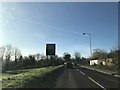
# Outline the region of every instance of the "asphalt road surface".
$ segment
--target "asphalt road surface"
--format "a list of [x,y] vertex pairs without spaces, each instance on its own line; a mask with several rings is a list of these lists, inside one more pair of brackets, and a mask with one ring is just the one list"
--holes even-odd
[[104,74],[91,70],[83,68],[78,68],[80,69],[64,69],[62,75],[59,77],[56,85],[55,88],[100,88],[104,90],[107,90],[109,88],[118,88],[118,78],[116,78],[112,76]]
[[110,88],[118,88],[118,78],[116,78],[116,77],[105,74],[91,70],[80,67],[78,68],[73,68],[75,69],[68,68],[66,69],[64,68],[56,72],[55,73],[48,76],[46,76],[50,78],[43,80],[44,82],[43,81],[41,86],[40,82],[41,84],[41,80],[38,79],[29,85],[30,86],[33,88],[101,88],[101,90],[108,90]]

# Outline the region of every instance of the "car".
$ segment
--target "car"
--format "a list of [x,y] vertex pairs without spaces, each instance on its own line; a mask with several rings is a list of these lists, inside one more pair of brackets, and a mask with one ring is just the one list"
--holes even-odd
[[77,63],[74,63],[73,65],[74,69],[78,69],[79,67]]
[[67,62],[66,65],[66,69],[73,69],[73,64],[71,62]]
[[74,66],[77,66],[77,63],[74,63]]

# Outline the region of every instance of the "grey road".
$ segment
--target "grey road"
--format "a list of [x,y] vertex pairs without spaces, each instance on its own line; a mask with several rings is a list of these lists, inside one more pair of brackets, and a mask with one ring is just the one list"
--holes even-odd
[[56,88],[101,88],[93,82],[81,72],[80,71],[79,69],[65,69],[62,75],[60,76],[56,85]]
[[64,69],[61,75],[58,77],[55,88],[102,88],[100,89],[107,90],[109,88],[118,88],[118,78],[108,75],[101,73],[91,70],[80,67],[79,69]]
[[91,70],[80,67],[77,69],[78,68],[72,69],[67,68],[69,69],[67,69],[63,68],[45,77],[41,79],[42,78],[37,78],[37,79],[28,83],[29,84],[24,87],[29,88],[100,88],[102,90],[108,90],[110,88],[118,88],[118,78],[98,72]]

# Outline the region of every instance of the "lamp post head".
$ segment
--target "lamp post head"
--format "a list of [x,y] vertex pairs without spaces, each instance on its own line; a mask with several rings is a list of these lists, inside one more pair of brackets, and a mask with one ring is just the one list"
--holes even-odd
[[85,33],[82,34],[85,35]]

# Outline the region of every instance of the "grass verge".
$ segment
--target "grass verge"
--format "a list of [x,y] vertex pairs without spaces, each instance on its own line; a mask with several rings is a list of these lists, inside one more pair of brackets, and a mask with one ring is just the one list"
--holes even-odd
[[[52,67],[53,66],[42,68],[30,69],[22,70],[22,72],[20,73],[16,73],[21,71],[17,70],[15,74],[11,73],[13,74],[9,74],[7,73],[8,74],[3,74],[2,77],[2,86],[3,90],[5,88],[18,88],[22,87],[27,83],[30,81],[34,80],[34,78],[41,77],[42,77],[48,74],[54,72],[52,71],[58,70],[58,69],[63,67],[63,65],[58,65],[60,66],[56,66]],[[12,72],[11,70],[10,72]],[[15,72],[14,70],[13,72]]]

